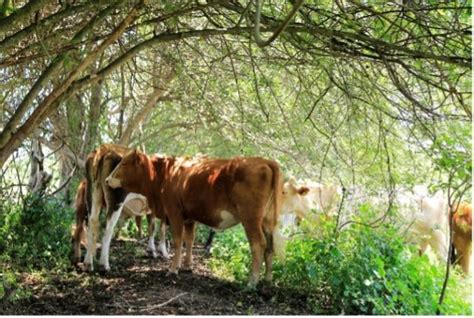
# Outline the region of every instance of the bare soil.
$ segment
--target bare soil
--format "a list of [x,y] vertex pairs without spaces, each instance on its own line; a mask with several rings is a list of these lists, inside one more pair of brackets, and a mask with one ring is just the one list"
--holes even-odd
[[194,315],[303,315],[313,314],[307,303],[306,295],[272,285],[260,284],[256,290],[249,290],[240,284],[220,279],[210,271],[202,247],[198,246],[194,249],[194,266],[192,272],[180,272],[178,276],[166,276],[170,264],[169,260],[148,258],[144,251],[145,241],[118,241],[112,242],[111,253],[111,271],[105,274],[79,272],[71,267],[70,271],[65,273],[50,272],[46,273],[46,278],[37,279],[29,274],[21,275],[20,286],[27,296],[11,301],[0,302],[0,314],[5,315],[161,315],[167,314]]

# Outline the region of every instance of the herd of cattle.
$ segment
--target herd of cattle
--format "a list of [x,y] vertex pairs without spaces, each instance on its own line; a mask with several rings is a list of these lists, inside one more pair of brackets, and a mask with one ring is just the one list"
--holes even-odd
[[[259,279],[260,265],[265,262],[265,280],[272,281],[272,265],[273,253],[283,258],[285,237],[280,233],[281,223],[287,223],[290,215],[299,220],[304,218],[317,223],[321,216],[332,217],[336,214],[341,191],[337,186],[325,186],[311,182],[299,183],[291,177],[286,183],[276,161],[253,157],[238,157],[231,159],[211,159],[205,156],[190,158],[169,157],[157,155],[149,156],[139,151],[112,144],[104,144],[89,154],[86,163],[86,179],[80,183],[76,197],[76,224],[73,236],[74,262],[77,266],[81,260],[81,241],[87,248],[84,264],[85,271],[92,271],[99,233],[99,215],[102,208],[106,209],[106,225],[102,240],[101,254],[99,262],[100,270],[110,270],[109,249],[115,226],[127,218],[134,217],[141,234],[141,217],[146,214],[148,221],[148,252],[154,257],[158,256],[154,242],[156,218],[161,219],[159,250],[163,257],[169,258],[166,243],[166,226],[170,225],[174,246],[174,255],[169,273],[177,274],[181,261],[183,240],[186,248],[184,268],[192,267],[192,252],[196,221],[221,231],[242,222],[250,246],[252,259],[249,286],[255,286]],[[399,209],[399,218],[405,225],[407,241],[418,244],[421,255],[429,245],[442,261],[448,258],[449,226],[453,224],[453,261],[458,262],[465,273],[469,274],[472,239],[471,204],[462,203],[449,212],[445,196],[440,192],[431,197],[425,187],[416,187],[411,191],[401,191],[396,194],[395,203]],[[366,200],[352,193],[344,218],[357,214],[357,207]],[[377,200],[372,198],[370,203],[376,206]],[[213,234],[212,230],[207,248],[212,240]]]

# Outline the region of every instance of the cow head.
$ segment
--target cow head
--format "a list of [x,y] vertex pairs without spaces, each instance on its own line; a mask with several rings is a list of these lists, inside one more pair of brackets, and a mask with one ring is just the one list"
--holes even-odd
[[143,180],[146,180],[148,171],[147,166],[147,156],[135,149],[126,154],[105,181],[108,186],[112,188],[122,188],[126,191],[140,193],[142,189]]
[[309,188],[304,186],[300,187],[297,187],[293,179],[291,179],[283,185],[283,196],[282,194],[283,201],[281,214],[285,214],[289,213],[294,212],[300,217],[305,217],[310,210],[314,208],[314,206],[310,200],[308,194],[310,190]]

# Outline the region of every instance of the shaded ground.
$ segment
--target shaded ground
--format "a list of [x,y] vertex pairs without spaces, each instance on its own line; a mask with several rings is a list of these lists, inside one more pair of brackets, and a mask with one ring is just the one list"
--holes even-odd
[[0,304],[0,314],[44,315],[113,314],[141,314],[220,315],[224,314],[243,315],[253,314],[276,315],[294,315],[311,314],[305,295],[275,287],[261,287],[254,291],[245,290],[238,284],[219,279],[212,274],[206,264],[206,260],[202,255],[203,250],[198,246],[194,251],[194,272],[180,272],[179,276],[166,277],[170,262],[162,259],[150,259],[145,256],[144,250],[145,242],[121,241],[112,242],[111,257],[112,271],[106,275],[79,273],[73,270],[62,274],[51,274],[49,279],[40,279],[25,274],[21,279],[20,286],[32,295],[19,300]]

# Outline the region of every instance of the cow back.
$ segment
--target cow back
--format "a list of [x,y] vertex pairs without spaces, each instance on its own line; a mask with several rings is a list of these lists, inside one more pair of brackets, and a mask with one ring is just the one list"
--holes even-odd
[[472,238],[472,208],[471,204],[467,203],[460,203],[459,205],[453,214],[453,231],[468,238]]
[[117,210],[120,202],[124,200],[126,193],[123,189],[112,189],[105,184],[105,179],[113,170],[117,166],[121,159],[129,149],[126,147],[120,145],[110,144],[104,144],[89,154],[86,161],[86,174],[88,186],[87,189],[87,198],[86,202],[89,213],[92,205],[92,195],[93,191],[101,191],[103,200],[106,204],[109,211]]

